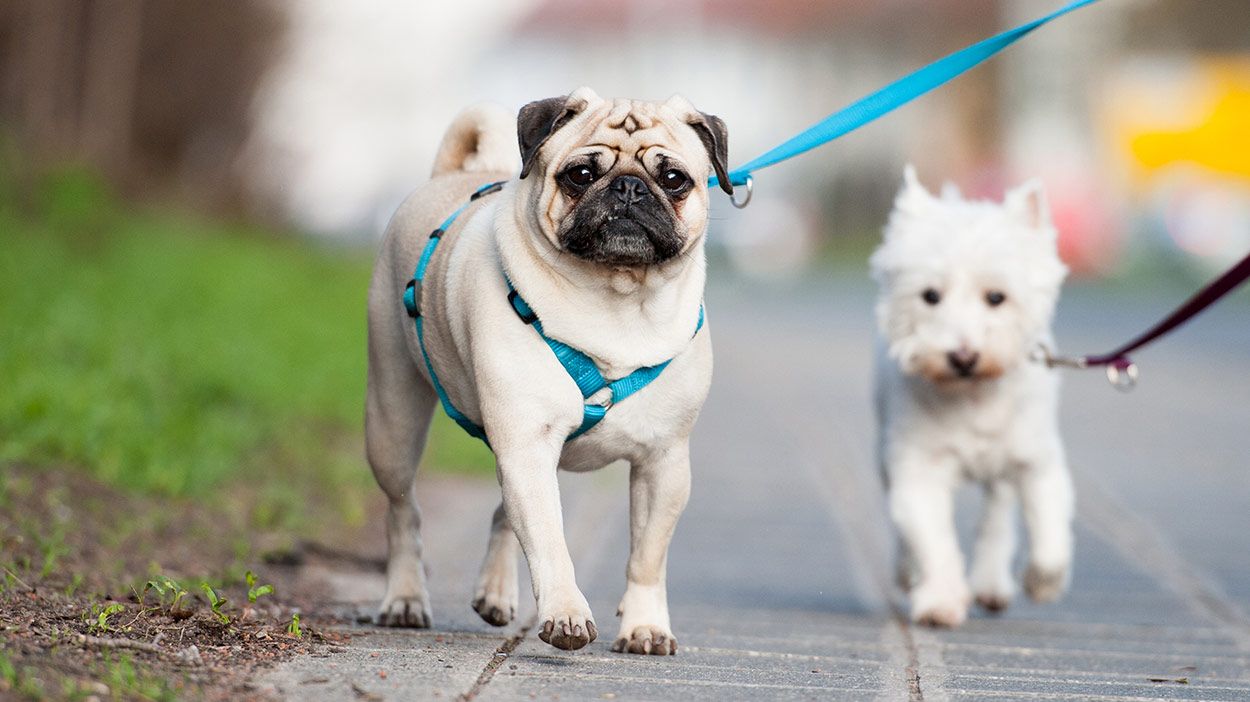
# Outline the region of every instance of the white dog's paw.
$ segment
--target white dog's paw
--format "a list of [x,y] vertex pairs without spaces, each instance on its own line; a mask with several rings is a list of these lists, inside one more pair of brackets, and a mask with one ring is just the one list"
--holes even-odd
[[611,647],[614,652],[624,652],[638,654],[663,655],[674,655],[677,650],[677,640],[667,627],[651,626],[639,626],[627,631],[623,629]]
[[477,586],[472,604],[473,609],[489,624],[500,627],[508,624],[514,619],[519,604],[518,589],[515,572],[507,573],[492,572],[488,574],[484,574]]
[[430,628],[432,621],[432,614],[426,593],[422,592],[405,596],[393,596],[389,594],[384,599],[377,616],[377,624],[381,626],[401,627]]
[[1070,569],[1066,564],[1054,567],[1043,567],[1036,564],[1030,564],[1024,575],[1023,582],[1024,588],[1029,597],[1036,602],[1050,602],[1056,600],[1067,590],[1070,579]]
[[990,613],[999,613],[1008,608],[1015,594],[1015,585],[1010,572],[1001,572],[995,573],[984,569],[980,570],[974,567],[970,579],[970,584],[976,604]]
[[925,626],[944,628],[954,628],[959,626],[966,620],[971,597],[967,587],[961,580],[950,583],[942,583],[924,582],[912,590],[911,595],[912,606],[911,617],[913,622]]
[[540,604],[540,620],[539,639],[557,648],[565,650],[579,650],[597,638],[597,630],[592,614],[584,597],[578,591],[575,595],[556,599],[558,600],[547,607],[547,603]]

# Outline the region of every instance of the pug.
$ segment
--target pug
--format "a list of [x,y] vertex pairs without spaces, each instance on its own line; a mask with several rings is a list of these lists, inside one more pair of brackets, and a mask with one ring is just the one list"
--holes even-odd
[[[372,278],[368,313],[367,458],[387,499],[388,585],[377,620],[383,625],[425,627],[431,625],[414,477],[440,396],[480,433],[494,452],[503,502],[494,514],[472,606],[489,623],[501,627],[516,617],[518,598],[517,546],[530,567],[540,639],[560,649],[577,650],[597,639],[595,619],[578,585],[563,529],[557,470],[589,471],[622,461],[630,468],[630,552],[615,651],[663,655],[677,652],[666,597],[667,549],[690,490],[689,437],[710,386],[713,352],[702,306],[710,174],[731,194],[727,168],[727,131],[722,119],[700,112],[678,95],[662,103],[602,98],[586,87],[567,95],[528,103],[515,118],[499,108],[473,107],[454,119],[437,153],[432,179],[406,199],[389,223]],[[606,388],[587,398],[553,351],[552,340],[585,354],[608,381],[666,363],[650,383],[620,401]],[[432,251],[411,312],[400,301],[433,230],[464,205]],[[598,408],[603,421],[578,434],[591,410]],[[497,192],[474,193],[492,181],[505,181]],[[425,326],[422,346],[411,313]]]

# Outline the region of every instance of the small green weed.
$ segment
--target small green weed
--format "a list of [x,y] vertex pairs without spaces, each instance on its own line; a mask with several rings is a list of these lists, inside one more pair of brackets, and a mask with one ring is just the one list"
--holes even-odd
[[92,605],[91,612],[89,618],[89,630],[95,632],[95,631],[106,632],[111,630],[109,622],[110,618],[114,615],[125,610],[124,606],[118,603],[114,603],[103,607],[97,604]]
[[231,620],[229,616],[223,610],[227,603],[227,598],[221,596],[206,582],[201,582],[200,587],[208,599],[210,606],[212,612],[222,624],[229,624]]
[[176,581],[164,575],[156,575],[144,585],[143,592],[138,599],[142,605],[148,591],[155,591],[158,598],[158,605],[165,608],[171,616],[176,616],[180,609],[181,602],[188,593],[186,589]]
[[255,603],[259,597],[271,594],[275,591],[271,584],[265,584],[257,586],[257,579],[254,573],[249,569],[244,576],[248,587],[248,591],[247,595],[249,603]]
[[303,632],[300,623],[300,617],[298,613],[294,613],[291,621],[287,628],[287,633],[292,636],[298,639],[302,639]]

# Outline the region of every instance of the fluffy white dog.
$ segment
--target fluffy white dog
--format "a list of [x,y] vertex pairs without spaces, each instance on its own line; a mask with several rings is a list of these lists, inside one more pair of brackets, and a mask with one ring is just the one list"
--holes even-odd
[[[1005,609],[1014,594],[1015,504],[1019,497],[1030,543],[1024,589],[1036,601],[1050,601],[1061,595],[1068,585],[1072,548],[1073,490],[1057,422],[1058,382],[1056,374],[1028,357],[1039,344],[1051,345],[1050,322],[1066,270],[1057,254],[1056,239],[1041,184],[1033,180],[1008,193],[1002,203],[966,200],[950,185],[939,198],[926,191],[909,165],[881,244],[871,259],[872,273],[880,288],[877,310],[879,334],[876,371],[880,461],[888,493],[889,512],[900,536],[899,580],[910,591],[913,621],[934,626],[958,627],[966,618],[971,599],[991,612]],[[953,519],[953,492],[965,479],[980,482],[985,488],[985,504],[968,578]]]

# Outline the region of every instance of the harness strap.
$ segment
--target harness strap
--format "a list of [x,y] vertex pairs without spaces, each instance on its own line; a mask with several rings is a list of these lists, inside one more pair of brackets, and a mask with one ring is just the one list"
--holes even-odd
[[[655,365],[640,368],[627,375],[612,381],[607,380],[589,355],[545,334],[541,321],[508,280],[510,292],[507,298],[520,319],[534,328],[540,336],[548,345],[577,385],[585,400],[606,388],[610,391],[608,398],[601,403],[585,403],[583,423],[568,439],[576,438],[598,424],[604,417],[609,408],[645,387],[659,376],[672,360],[667,360]],[[704,307],[700,305],[697,325],[692,337],[698,334],[704,323]]]
[[[532,326],[553,352],[562,366],[574,381],[585,400],[607,388],[609,396],[601,403],[584,403],[583,422],[565,441],[574,439],[595,427],[605,416],[610,407],[640,390],[657,378],[672,360],[638,369],[628,375],[613,381],[607,380],[589,355],[562,342],[548,337],[543,331],[541,321],[505,276],[509,288],[508,301],[523,323]],[[482,186],[431,233],[415,268],[414,275],[405,288],[402,298],[407,312],[415,321],[416,334],[424,363],[444,411],[466,432],[490,446],[485,430],[456,408],[439,380],[426,346],[421,307],[422,282],[433,254],[442,236],[473,201],[502,189],[503,181]],[[693,337],[704,325],[704,308],[700,304],[698,322]]]

